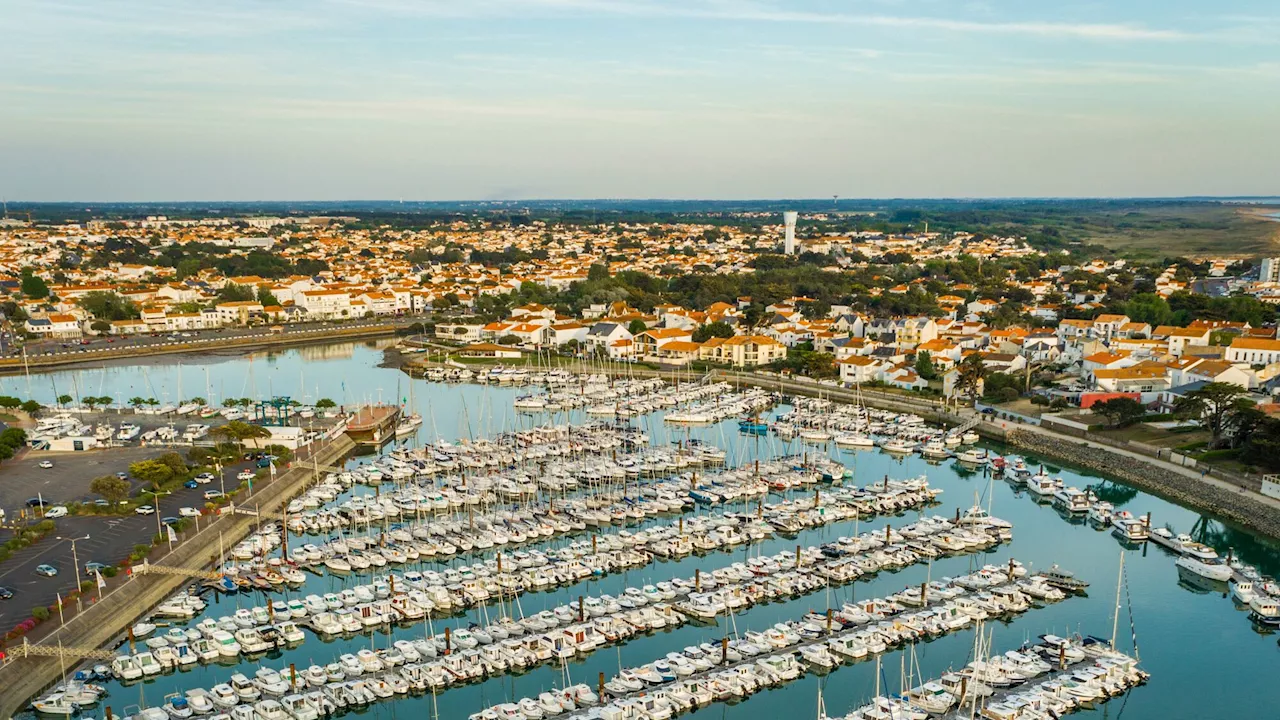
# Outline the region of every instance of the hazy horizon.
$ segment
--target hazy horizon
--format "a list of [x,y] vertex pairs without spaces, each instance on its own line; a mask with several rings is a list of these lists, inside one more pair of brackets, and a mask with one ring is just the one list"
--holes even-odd
[[1036,4],[999,0],[952,3],[935,0],[441,0],[228,0],[214,7],[173,5],[162,0],[21,0],[6,7],[6,40],[0,47],[0,194],[16,202],[359,202],[355,198],[452,202],[545,199],[889,199],[1101,199],[1271,196],[1280,191],[1280,93],[1280,8],[1263,0],[1236,0],[1211,6],[1186,0],[1129,0]]

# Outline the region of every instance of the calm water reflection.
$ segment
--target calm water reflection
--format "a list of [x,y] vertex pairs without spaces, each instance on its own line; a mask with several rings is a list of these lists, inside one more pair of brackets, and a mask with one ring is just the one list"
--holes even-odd
[[[537,421],[510,408],[517,389],[411,381],[397,370],[378,368],[382,352],[373,344],[344,344],[233,358],[183,358],[182,364],[126,365],[0,379],[0,392],[51,401],[59,393],[110,395],[119,401],[137,395],[169,401],[201,394],[219,402],[226,397],[289,395],[308,403],[327,396],[342,404],[374,399],[410,401],[427,420],[412,442],[485,435]],[[1280,687],[1273,681],[1280,662],[1275,636],[1258,633],[1220,587],[1180,578],[1171,556],[1157,546],[1127,551],[1128,580],[1121,623],[1122,649],[1131,649],[1131,632],[1136,632],[1141,659],[1153,676],[1149,685],[1082,717],[1121,716],[1137,720],[1280,716]],[[973,504],[975,496],[1014,524],[1014,541],[985,556],[950,558],[888,574],[830,592],[754,608],[732,621],[738,630],[756,629],[852,598],[887,594],[927,579],[961,574],[978,564],[1016,558],[1036,569],[1058,562],[1094,584],[1089,595],[1029,613],[995,629],[995,648],[1006,649],[1044,632],[1110,634],[1120,547],[1111,535],[1065,518],[1004,482],[947,463],[934,465],[916,457],[896,459],[879,452],[832,452],[855,471],[858,483],[924,474],[945,492],[935,513],[948,516]],[[1078,470],[1053,466],[1049,470],[1137,515],[1151,512],[1155,523],[1193,534],[1225,552],[1229,548],[1270,574],[1280,571],[1280,552],[1255,537],[1119,483]],[[700,718],[815,718],[817,688],[822,685],[829,713],[842,714],[871,695],[876,683],[874,662],[864,662],[821,677],[810,675],[784,688],[766,691],[736,705],[713,705],[690,716]],[[770,553],[793,549],[797,541],[776,539],[759,546],[654,565],[552,592],[528,595],[519,601],[525,613],[551,608],[585,594],[615,593],[624,587],[692,573],[694,567],[715,568],[760,551]],[[571,662],[566,671],[574,682],[594,682],[597,673],[642,663],[692,643],[718,640],[731,627],[725,618],[716,626],[689,626],[640,638]],[[440,718],[462,718],[502,699],[532,695],[563,681],[560,668],[545,667],[446,691],[435,701]],[[754,456],[801,451],[800,446],[739,436],[732,421],[690,431],[668,429],[656,416],[641,420],[657,444],[690,435],[728,447],[732,462],[746,462]],[[973,643],[972,632],[963,632],[883,657],[882,686],[896,690],[905,651],[929,677],[966,662]],[[128,688],[112,683],[109,703],[117,712],[135,703],[158,704],[165,693],[223,682],[233,671],[221,665],[158,677]],[[264,661],[275,667],[330,662],[345,651],[421,635],[425,624],[370,636],[325,642],[310,634],[301,646]],[[382,717],[427,717],[434,711],[430,695],[372,707],[360,714]],[[219,617],[238,607],[265,603],[263,597],[248,595],[211,604],[206,614]],[[805,533],[799,542],[814,544],[854,531],[851,522]],[[301,594],[332,591],[361,578],[313,577]],[[475,609],[465,617],[435,622],[434,630],[484,617]],[[862,524],[867,529],[909,522],[914,514]]]

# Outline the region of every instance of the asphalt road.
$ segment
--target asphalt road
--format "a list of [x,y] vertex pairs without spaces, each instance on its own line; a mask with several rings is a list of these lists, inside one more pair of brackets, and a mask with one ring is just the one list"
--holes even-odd
[[[407,325],[414,321],[413,317],[340,322],[304,323],[284,325],[284,333],[273,333],[266,327],[212,329],[101,338],[96,337],[79,340],[34,340],[26,342],[26,354],[27,358],[84,355],[91,357],[96,353],[132,348],[177,348],[206,345],[211,345],[233,339],[248,338],[267,338],[345,329]],[[22,357],[22,350],[10,346],[4,356],[11,357]]]

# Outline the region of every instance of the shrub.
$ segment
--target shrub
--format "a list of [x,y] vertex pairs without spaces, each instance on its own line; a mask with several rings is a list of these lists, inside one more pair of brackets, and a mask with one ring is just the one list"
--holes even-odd
[[50,616],[48,608],[41,606],[33,608],[31,614],[34,619],[40,622],[47,620]]
[[1004,403],[1016,401],[1021,394],[1014,388],[1010,387],[1001,387],[993,393],[994,398],[997,402]]

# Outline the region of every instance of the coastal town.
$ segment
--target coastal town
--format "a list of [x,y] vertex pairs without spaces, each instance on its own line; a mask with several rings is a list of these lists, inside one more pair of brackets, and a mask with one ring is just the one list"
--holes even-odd
[[[1155,412],[1169,411],[1183,394],[1211,382],[1237,385],[1265,411],[1280,388],[1280,347],[1273,308],[1280,299],[1280,258],[1181,260],[1165,266],[1033,248],[1022,236],[998,237],[963,231],[821,230],[839,218],[817,213],[788,228],[782,217],[756,213],[725,224],[688,222],[568,226],[538,219],[512,223],[473,218],[412,230],[368,226],[354,217],[166,218],[43,225],[8,219],[0,233],[7,328],[16,339],[2,348],[11,358],[37,348],[111,343],[137,336],[189,337],[190,333],[323,322],[403,320],[466,357],[512,359],[544,353],[671,367],[771,368],[850,385],[876,385],[933,395],[1009,401],[1034,390],[1047,402],[1083,407],[1116,396],[1132,397]],[[804,295],[778,283],[733,283],[733,279],[776,267],[819,291]],[[982,373],[1023,379],[1020,386],[978,387],[962,373],[964,362],[981,363]]]
[[[1112,638],[1049,635],[1021,646],[1017,670],[982,647],[985,622],[1023,623],[1101,578],[1075,551],[1138,553],[1176,569],[1178,588],[1220,591],[1258,633],[1280,627],[1280,599],[1266,551],[1235,546],[1275,532],[1280,410],[1280,341],[1277,337],[1280,259],[1242,257],[1144,260],[1048,240],[1043,232],[999,234],[836,213],[755,212],[654,221],[560,222],[519,216],[418,219],[411,229],[354,215],[3,222],[0,393],[0,510],[10,538],[0,551],[1,672],[14,678],[0,705],[68,716],[127,702],[138,683],[163,692],[123,711],[132,720],[194,717],[317,720],[388,702],[440,702],[443,715],[476,720],[597,717],[656,720],[789,683],[975,628],[974,656],[952,641],[956,671],[904,677],[902,699],[835,695],[861,720],[884,706],[926,717],[989,716],[1030,700],[1065,714],[1135,690],[1152,677]],[[1050,539],[1012,540],[1048,505],[1062,521],[1054,532],[1086,531],[1069,549]],[[632,638],[666,633],[679,650],[647,663]],[[1114,675],[1071,679],[1086,700],[1057,691],[1075,667]],[[1119,589],[1092,620],[1120,623]],[[750,561],[715,566],[737,546],[751,547]],[[652,584],[628,584],[635,570],[657,573]],[[827,612],[801,611],[821,591]]]

